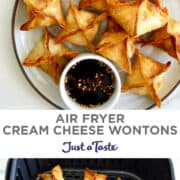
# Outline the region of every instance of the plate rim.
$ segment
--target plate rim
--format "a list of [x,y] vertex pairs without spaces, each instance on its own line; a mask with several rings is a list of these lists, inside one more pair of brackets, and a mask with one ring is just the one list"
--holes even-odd
[[[58,105],[51,100],[38,89],[33,83],[28,76],[23,67],[20,60],[19,55],[17,51],[16,43],[15,38],[15,23],[17,8],[18,4],[20,0],[15,0],[11,21],[11,30],[12,42],[13,48],[15,55],[16,59],[21,70],[24,76],[30,85],[42,99],[43,99],[48,103],[54,107],[61,110],[65,110],[65,108],[63,108],[59,105]],[[162,102],[166,100],[177,88],[180,84],[180,79],[171,90],[162,98],[161,99]],[[153,104],[146,108],[140,109],[143,110],[149,110],[157,106],[156,105],[154,102]]]

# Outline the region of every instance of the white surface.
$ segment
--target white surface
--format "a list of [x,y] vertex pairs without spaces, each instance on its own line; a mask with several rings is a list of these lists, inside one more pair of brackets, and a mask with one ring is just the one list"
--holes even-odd
[[[1,49],[0,58],[0,73],[1,71],[0,80],[1,83],[0,88],[0,109],[55,109],[40,97],[29,84],[23,75],[19,67],[12,47],[11,34],[11,19],[14,2],[14,0],[0,0],[1,4],[0,19],[1,24],[0,33],[0,51]],[[180,109],[180,87],[163,103],[162,109]]]
[[45,102],[31,87],[24,77],[19,68],[13,51],[11,37],[11,20],[12,12],[15,0],[0,0],[1,4],[0,19],[1,24],[0,33],[0,63],[0,73],[1,71],[0,80],[1,83],[0,88],[0,108],[3,109],[38,109],[36,108],[48,109],[52,108],[52,106]]
[[[43,33],[41,28],[34,29],[27,32],[21,31],[20,28],[23,23],[27,21],[27,14],[26,10],[25,5],[22,0],[20,0],[17,7],[16,11],[15,22],[15,40],[17,51],[18,56],[21,62],[23,62],[23,60],[28,54],[36,44],[39,40]],[[58,88],[48,76],[37,68],[29,68],[22,66],[26,74],[31,81],[38,90],[45,96],[54,103],[61,107],[66,108],[62,102],[63,102],[62,98],[59,94]],[[167,53],[164,53],[160,50],[151,46],[141,48],[141,52],[154,58],[163,63],[167,63],[168,61],[172,61],[171,67],[166,74],[164,85],[161,89],[159,94],[161,98],[167,95],[174,87],[177,83],[180,77],[180,67],[177,61],[170,57],[169,57]],[[130,92],[122,93],[119,99],[117,97],[117,102],[113,109],[144,109],[150,107],[154,103],[147,97],[142,96],[140,97]],[[176,16],[177,14],[172,11],[172,2],[168,1],[167,5],[170,9],[171,15],[177,19],[180,19],[180,16]],[[125,72],[120,71],[121,80],[124,81],[125,77]],[[62,0],[64,10],[68,4],[67,0]],[[77,47],[73,46],[69,44],[68,46],[73,50],[77,50]],[[79,48],[80,52],[84,52],[88,51],[81,47]],[[173,4],[179,5],[179,1],[173,1]],[[79,0],[74,0],[77,4]],[[100,28],[105,30],[105,27]],[[54,30],[50,30],[54,32],[55,28]]]
[[[0,0],[1,4],[0,19],[1,24],[0,33],[0,63],[0,73],[1,71],[0,80],[1,83],[0,88],[0,109],[52,109],[54,108],[40,97],[33,89],[26,80],[18,66],[13,50],[12,46],[11,35],[11,20],[12,12],[14,4],[14,0]],[[180,109],[180,86],[163,104],[162,109]]]
[[0,162],[0,180],[4,180],[5,178],[5,174],[7,162],[7,159],[1,159]]

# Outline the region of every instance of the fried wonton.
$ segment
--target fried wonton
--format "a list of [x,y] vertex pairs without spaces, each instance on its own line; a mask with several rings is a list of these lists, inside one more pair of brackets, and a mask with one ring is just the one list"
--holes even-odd
[[57,39],[56,38],[56,43],[62,42],[63,41],[67,41],[80,46],[85,46],[89,48],[90,50],[94,51],[94,46],[92,43],[96,36],[96,33],[97,35],[99,28],[101,20],[102,21],[106,18],[107,14],[106,13],[100,14],[102,15],[97,15],[94,13],[83,10],[78,10],[76,6],[73,4],[71,0],[70,1],[70,5],[67,16],[66,20],[67,22],[67,28],[61,30]]
[[153,32],[151,37],[150,37],[149,41],[146,42],[145,45],[149,45],[150,44],[155,46],[165,51],[171,56],[178,60],[179,63],[180,61],[180,22],[178,22],[173,19],[169,19],[168,24],[167,24],[163,27]]
[[124,31],[122,28],[113,18],[109,17],[108,16],[108,21],[107,32],[120,32]]
[[58,165],[56,166],[51,170],[50,174],[44,174],[46,173],[42,174],[38,174],[38,176],[40,179],[41,180],[64,180],[63,173],[61,167]]
[[118,180],[122,180],[119,176],[117,179]]
[[158,97],[158,93],[161,88],[162,87],[165,73],[169,68],[171,63],[169,62],[168,62],[165,64],[163,64],[152,59],[152,58],[145,56],[141,54],[137,51],[136,54],[136,56],[134,64],[132,68],[132,74],[128,75],[122,88],[122,92],[125,92],[129,90],[133,90],[133,92],[139,95],[145,95],[151,97],[156,103],[159,108],[161,105],[161,100],[159,96]]
[[79,4],[79,9],[83,9],[89,7],[93,8],[100,11],[106,11],[107,9],[107,5],[106,0],[81,0]]
[[134,53],[135,48],[134,45],[133,39],[129,37],[127,33],[121,30],[122,31],[116,32],[107,32],[102,36],[98,45],[97,46],[97,53],[107,58],[113,62],[120,68],[124,71],[130,73],[132,72],[131,65],[131,59]]
[[29,19],[26,23],[21,26],[21,30],[29,30],[35,28],[49,26],[56,24],[58,24],[63,27],[65,27],[65,23],[63,14],[61,0],[43,0],[45,1],[39,0],[24,0],[24,1],[27,6],[28,13],[29,15]]
[[149,0],[157,6],[161,8],[163,7],[163,0]]
[[131,36],[139,36],[157,29],[163,26],[167,23],[167,15],[163,10],[156,6],[151,3],[150,1],[146,0],[140,0],[128,2],[124,2],[120,1],[118,2],[114,2],[111,0],[107,0],[109,9],[109,13],[112,18],[114,18],[117,23]]
[[55,44],[54,39],[54,37],[49,33],[47,29],[46,29],[44,35],[34,48],[25,59],[23,63],[23,65],[30,67],[35,67],[35,66],[40,68],[50,76],[54,79],[55,83],[58,83],[60,74],[67,63],[68,63],[69,59],[71,59],[77,55],[77,53],[68,49],[65,45],[61,44]]
[[107,175],[102,174],[98,174],[94,172],[93,173],[90,169],[86,168],[84,171],[84,180],[106,180],[107,179]]
[[56,180],[64,180],[63,173],[63,172],[60,166],[58,165],[54,167],[51,172],[53,178],[51,179]]
[[52,180],[52,178],[51,174],[38,174],[38,176],[40,179],[41,180]]
[[168,15],[169,13],[169,12],[167,8],[163,6],[163,0],[150,0],[150,2],[151,2],[161,9],[162,9],[162,11]]

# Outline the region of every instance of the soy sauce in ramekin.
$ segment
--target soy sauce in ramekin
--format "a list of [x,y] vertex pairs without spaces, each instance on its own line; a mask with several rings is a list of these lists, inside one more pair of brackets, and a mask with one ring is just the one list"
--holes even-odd
[[93,107],[101,105],[108,101],[114,92],[115,90],[115,77],[111,69],[107,65],[100,61],[92,59],[93,60],[89,59],[88,60],[84,60],[77,63],[73,65],[69,71],[67,73],[65,79],[65,86],[67,94],[78,104],[89,108],[93,108]]

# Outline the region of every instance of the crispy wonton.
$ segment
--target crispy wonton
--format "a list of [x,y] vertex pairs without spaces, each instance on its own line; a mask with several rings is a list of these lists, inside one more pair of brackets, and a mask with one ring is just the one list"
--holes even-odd
[[163,7],[163,0],[149,0],[157,6],[161,8]]
[[39,0],[24,0],[24,1],[27,6],[28,13],[29,17],[29,19],[26,23],[21,26],[21,30],[28,30],[39,27],[52,26],[50,25],[58,24],[63,27],[65,26],[65,23],[63,14],[62,9],[61,0],[43,0],[45,1]]
[[37,44],[35,47],[24,60],[23,65],[27,66],[32,67],[36,66],[39,67],[45,72],[53,78],[56,83],[60,82],[59,81],[59,76],[66,64],[68,63],[69,59],[71,59],[77,55],[77,53],[68,49],[65,45],[61,44],[55,44],[53,36],[50,34],[49,33],[47,29],[46,28],[44,36],[42,38]]
[[50,174],[38,174],[38,176],[40,179],[41,180],[52,180],[52,175]]
[[107,32],[120,32],[124,31],[122,28],[113,18],[109,17],[108,16],[108,21]]
[[150,37],[149,41],[145,43],[147,45],[151,44],[165,51],[171,56],[178,60],[180,63],[180,22],[175,21],[174,19],[169,19],[168,24],[167,24],[163,27],[153,32],[151,37]]
[[84,180],[106,180],[107,179],[107,175],[101,174],[96,173],[91,171],[90,169],[86,168],[84,171]]
[[106,0],[81,0],[79,4],[79,9],[83,9],[88,7],[95,8],[97,10],[102,11],[106,11],[107,9],[107,5]]
[[112,0],[107,0],[109,9],[109,13],[111,17],[115,19],[118,24],[131,36],[139,36],[157,29],[163,26],[167,23],[167,15],[163,10],[158,7],[153,5],[152,3],[147,0],[140,0],[128,2],[121,2],[123,1],[116,2],[112,2]]
[[76,6],[70,1],[70,6],[68,12],[66,22],[67,20],[67,28],[61,30],[57,39],[56,38],[56,43],[62,42],[63,41],[67,41],[77,45],[84,46],[88,47],[90,50],[94,51],[94,46],[92,43],[95,38],[98,31],[99,30],[100,22],[106,18],[107,14],[106,13],[100,14],[102,15],[97,15],[94,13],[83,10],[78,10]]
[[122,88],[122,92],[125,92],[129,90],[133,90],[133,92],[139,95],[145,95],[151,97],[156,103],[159,108],[161,105],[161,100],[158,95],[158,93],[162,86],[165,73],[169,68],[171,63],[169,62],[165,64],[163,64],[152,59],[152,58],[145,56],[141,54],[137,51],[136,54],[136,56],[134,64],[132,68],[132,74],[128,76]]
[[63,172],[60,166],[58,165],[54,167],[51,172],[53,178],[51,179],[56,180],[64,180],[63,173]]
[[41,180],[64,180],[63,175],[63,173],[61,167],[59,165],[55,166],[51,171],[50,174],[44,174],[46,173],[42,174],[38,174],[38,176],[40,179]]
[[117,179],[118,180],[122,180],[119,176]]
[[131,59],[134,53],[135,48],[134,45],[133,39],[129,37],[127,33],[121,30],[122,31],[116,32],[107,32],[102,36],[100,41],[98,45],[97,46],[97,53],[98,53],[107,58],[113,62],[120,68],[124,71],[130,73],[132,72],[131,65]]

